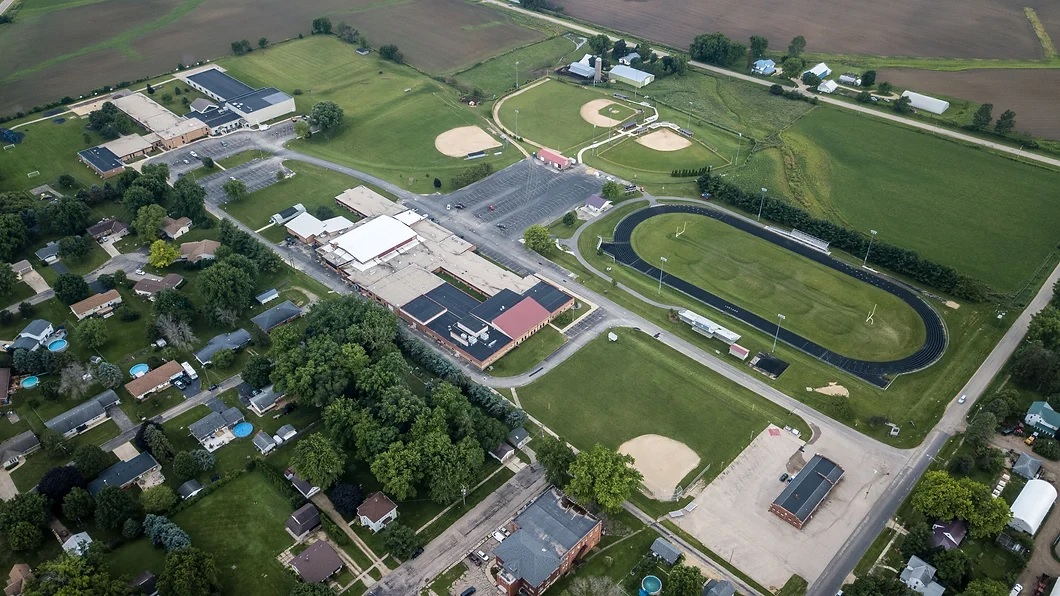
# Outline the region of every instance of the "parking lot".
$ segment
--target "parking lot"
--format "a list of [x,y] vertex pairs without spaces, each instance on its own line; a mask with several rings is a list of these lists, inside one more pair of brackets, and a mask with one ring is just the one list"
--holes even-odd
[[[203,178],[198,181],[206,191],[206,200],[213,204],[222,204],[228,200],[222,188],[223,184],[231,179],[241,180],[245,185],[248,193],[252,193],[277,183],[277,173],[282,170],[289,172],[283,165],[283,160],[279,157],[266,155],[266,159],[257,159]],[[292,203],[297,201],[292,197]]]
[[494,564],[493,550],[500,544],[495,538],[490,537],[474,549],[475,553],[482,551],[489,559],[485,560],[470,552],[461,563],[468,571],[463,576],[453,584],[451,590],[452,594],[459,594],[468,588],[475,587],[478,594],[488,594],[496,592],[495,582],[489,571]]
[[[267,131],[247,130],[237,131],[223,136],[204,139],[148,160],[149,164],[164,163],[169,167],[171,178],[176,178],[202,167],[201,158],[208,157],[216,161],[247,151],[257,150],[262,152],[262,157],[268,157],[271,151],[282,147],[283,143],[294,138],[294,125],[289,120],[271,127]],[[192,156],[193,151],[198,157]]]

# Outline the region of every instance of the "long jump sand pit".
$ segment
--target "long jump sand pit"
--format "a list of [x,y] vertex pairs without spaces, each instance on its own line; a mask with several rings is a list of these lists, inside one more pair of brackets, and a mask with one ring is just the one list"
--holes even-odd
[[636,142],[644,146],[657,151],[670,152],[681,150],[691,146],[691,141],[667,128],[660,128],[644,136],[637,138]]
[[620,125],[624,121],[607,117],[600,112],[611,105],[622,105],[608,99],[601,98],[592,100],[584,104],[580,109],[580,116],[587,122],[597,126],[610,127]]
[[437,136],[435,140],[435,146],[438,151],[446,156],[463,158],[469,154],[494,148],[502,145],[478,126],[466,126],[451,129]]
[[701,458],[685,444],[668,437],[652,434],[646,434],[634,438],[622,444],[617,451],[634,457],[636,469],[643,475],[643,483],[651,492],[655,499],[669,499],[673,494],[674,490],[685,476],[697,468]]

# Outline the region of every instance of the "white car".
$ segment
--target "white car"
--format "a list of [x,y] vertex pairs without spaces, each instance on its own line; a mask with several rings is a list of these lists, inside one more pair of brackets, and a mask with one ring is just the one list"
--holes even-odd
[[490,560],[490,557],[481,550],[477,550],[476,554],[482,561],[487,562]]
[[1017,583],[1013,587],[1010,593],[1010,596],[1017,596],[1021,593],[1023,589],[1022,585]]
[[190,151],[189,155],[193,158],[197,158],[200,156],[194,151]]
[[136,275],[145,276],[146,274],[144,270],[140,269],[136,269],[134,272]]
[[505,538],[504,534],[499,531],[495,531],[492,535],[494,539],[498,541],[499,542],[503,542]]
[[967,399],[967,395],[966,394],[962,394],[959,398],[958,400],[958,404],[963,404],[965,403]]

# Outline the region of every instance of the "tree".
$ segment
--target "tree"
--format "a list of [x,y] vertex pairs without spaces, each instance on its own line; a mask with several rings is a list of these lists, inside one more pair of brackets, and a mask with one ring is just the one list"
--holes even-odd
[[1034,452],[1049,460],[1056,460],[1060,459],[1060,444],[1055,439],[1043,438],[1039,438],[1034,444],[1033,448]]
[[342,123],[344,115],[343,109],[336,103],[331,101],[322,101],[315,104],[312,108],[309,121],[324,131],[330,131],[338,128]]
[[246,197],[248,193],[245,183],[239,179],[230,179],[222,185],[222,189],[228,201],[237,202]]
[[140,496],[140,502],[144,510],[149,513],[161,513],[167,511],[173,507],[177,501],[177,497],[173,490],[167,486],[163,485],[159,485],[150,488],[142,492]]
[[114,272],[113,276],[115,287],[124,287],[128,285],[128,281],[126,272],[123,269],[119,269]]
[[614,201],[621,198],[623,191],[621,186],[616,181],[608,181],[602,186],[601,193],[604,198]]
[[628,54],[629,50],[627,46],[627,42],[623,39],[615,41],[612,47],[611,56],[613,61],[617,62],[621,58]]
[[87,226],[90,212],[89,207],[79,200],[72,197],[63,197],[49,204],[40,210],[40,216],[45,226],[50,232],[60,235],[76,235],[82,233]]
[[263,49],[269,45],[269,41],[264,37],[260,37],[257,43],[259,49]]
[[803,71],[805,64],[801,59],[795,57],[791,57],[784,60],[781,65],[784,78],[793,79],[799,77]]
[[875,82],[877,74],[875,70],[868,70],[861,74],[861,85],[864,87],[871,87]]
[[965,578],[970,571],[971,563],[969,556],[964,550],[958,549],[944,550],[934,555],[932,559],[932,564],[936,567],[938,576],[946,585],[955,586],[963,584]]
[[143,525],[135,519],[131,518],[125,521],[122,527],[122,536],[130,540],[134,540],[142,534],[143,530]]
[[315,486],[326,489],[336,482],[339,476],[343,472],[346,460],[346,454],[337,448],[333,442],[323,434],[316,433],[300,440],[295,447],[295,452],[290,461],[291,467],[303,478]]
[[104,451],[96,445],[88,444],[83,444],[76,447],[72,455],[72,460],[75,466],[85,479],[92,479],[114,462],[114,458],[113,454]]
[[977,110],[973,116],[972,120],[971,129],[980,131],[984,130],[989,126],[993,119],[992,113],[993,105],[990,103],[983,103]]
[[607,35],[599,34],[589,38],[587,44],[595,56],[603,57],[611,48],[612,44],[610,39]]
[[985,446],[996,431],[998,422],[996,416],[992,413],[983,411],[976,415],[969,424],[965,436],[965,440],[974,447],[979,448]]
[[28,242],[28,233],[26,224],[19,215],[10,213],[0,215],[0,261],[14,262],[14,255]]
[[[174,217],[187,217],[193,220],[198,227],[211,225],[212,221],[205,210],[205,190],[190,177],[185,176],[177,180],[173,187],[173,200],[171,204],[171,212]],[[208,168],[214,167],[212,158],[202,157],[203,165]]]
[[1015,112],[1011,110],[1005,110],[997,120],[995,123],[994,130],[997,135],[1006,135],[1014,129],[1016,124],[1015,120],[1016,116]]
[[168,438],[160,427],[153,425],[145,427],[143,437],[149,451],[153,457],[163,464],[169,463],[173,458],[174,450]]
[[201,470],[192,453],[187,451],[181,451],[174,456],[173,465],[174,472],[178,481],[182,482],[193,478],[199,474]]
[[392,61],[399,64],[403,63],[403,54],[395,44],[387,44],[379,47],[379,53],[381,58]]
[[186,547],[170,552],[166,555],[165,565],[163,571],[159,577],[157,587],[160,593],[167,596],[201,596],[221,593],[221,587],[218,577],[217,567],[212,555],[193,547]]
[[272,361],[266,356],[262,354],[255,354],[250,357],[243,369],[242,376],[243,380],[256,389],[260,389],[270,384],[269,378],[272,370]]
[[623,501],[637,488],[643,477],[633,466],[633,459],[630,455],[618,453],[597,443],[592,449],[579,453],[569,467],[571,479],[566,488],[567,492],[576,499],[586,503],[594,502],[608,512],[615,512],[619,510]]
[[39,435],[40,442],[44,451],[54,457],[60,457],[64,455],[68,452],[68,446],[64,438],[56,432],[46,427]]
[[360,36],[357,30],[344,22],[340,22],[336,29],[336,34],[339,38],[347,43],[353,44],[357,42]]
[[1009,590],[1007,586],[999,581],[987,579],[980,579],[969,582],[961,596],[1007,596]]
[[854,582],[843,587],[843,596],[909,596],[914,593],[906,587],[897,577],[887,577],[879,575],[861,574]]
[[907,534],[901,543],[900,549],[903,556],[908,557],[914,556],[925,557],[931,552],[932,548],[931,542],[933,535],[933,530],[928,524],[922,521],[918,521],[910,526]]
[[882,95],[890,94],[894,86],[891,83],[884,81],[877,86],[877,92]]
[[330,18],[326,17],[322,17],[312,20],[312,34],[332,34],[332,24]]
[[570,481],[570,474],[569,470],[576,457],[574,451],[561,439],[555,438],[550,435],[545,435],[535,441],[535,452],[539,460],[546,470],[546,475],[549,482],[561,488],[565,488]]
[[156,329],[167,341],[171,345],[180,350],[188,350],[198,341],[191,328],[190,324],[185,320],[181,320],[170,314],[160,315],[155,324]]
[[719,31],[715,33],[696,36],[690,47],[690,54],[693,59],[721,66],[726,66],[742,58],[746,51],[746,47],[731,40]]
[[26,522],[19,522],[6,531],[8,540],[8,544],[12,551],[19,552],[33,550],[37,549],[41,543],[43,535],[40,527]]
[[72,335],[75,341],[93,350],[105,344],[108,339],[108,334],[105,322],[101,319],[93,317],[84,320],[77,324]]
[[664,586],[663,594],[666,596],[699,596],[703,590],[703,586],[706,580],[701,571],[696,567],[679,564],[672,568],[669,573],[668,580]]
[[569,586],[559,595],[561,596],[625,596],[626,592],[610,578],[606,576],[579,576],[571,582]]
[[227,370],[234,362],[235,358],[235,353],[232,349],[225,349],[217,350],[211,358],[211,364],[216,368]]
[[417,495],[416,485],[420,479],[420,454],[414,447],[406,445],[400,441],[396,441],[372,460],[371,471],[374,477],[382,484],[383,490],[399,501],[407,500]]
[[210,267],[201,273],[196,281],[199,294],[203,299],[206,311],[216,320],[223,318],[224,311],[230,311],[238,315],[243,313],[253,302],[254,283],[249,274],[245,270],[239,269],[226,262],[222,261]]
[[88,374],[88,369],[82,364],[78,362],[74,362],[62,369],[60,375],[59,392],[63,395],[71,399],[79,400],[86,395],[92,382],[91,375]]
[[71,305],[88,297],[91,293],[89,286],[82,277],[71,273],[64,273],[59,275],[54,285],[55,296],[62,302],[67,305]]
[[562,219],[563,224],[568,227],[573,227],[577,220],[577,215],[572,211],[565,214]]
[[868,91],[861,91],[855,98],[857,102],[862,103],[868,103],[872,98],[872,94]]
[[296,121],[294,127],[297,138],[303,139],[310,138],[310,126],[308,122],[302,119],[298,119],[300,120]]
[[750,50],[749,55],[749,62],[763,58],[768,47],[768,39],[762,36],[752,35],[749,41],[749,46]]
[[420,545],[420,539],[413,529],[399,522],[391,522],[382,532],[383,545],[396,557],[400,559],[408,559]]
[[62,508],[62,513],[66,518],[80,522],[88,519],[92,517],[94,513],[96,503],[94,497],[86,490],[79,487],[74,487],[66,496],[63,501]]
[[326,585],[322,584],[309,584],[299,582],[292,590],[288,596],[334,596],[335,592],[333,589]]
[[1033,316],[1028,329],[1027,340],[1031,342],[1040,342],[1046,349],[1053,350],[1060,349],[1060,308],[1048,306]]
[[946,521],[958,518],[968,520],[972,537],[977,538],[993,536],[1002,531],[1011,517],[1007,503],[1002,499],[993,499],[991,487],[967,478],[956,479],[943,471],[929,471],[924,476],[911,498],[912,506],[924,515]]
[[950,468],[953,472],[962,475],[967,475],[972,469],[975,463],[972,455],[962,454],[957,456],[951,461]]
[[535,224],[530,226],[524,231],[523,238],[525,246],[530,249],[542,254],[548,254],[553,249],[553,240],[547,228],[540,224]]
[[101,554],[91,548],[86,556],[80,556],[70,553],[64,553],[55,559],[41,563],[34,570],[34,580],[24,587],[23,596],[65,596],[69,594],[89,594],[101,596],[124,596],[131,593],[125,579],[112,577],[109,573],[108,567]]
[[0,532],[10,537],[15,528],[21,524],[26,524],[38,528],[42,528],[47,524],[49,517],[47,499],[42,495],[31,493],[22,493],[7,501],[0,503]]
[[122,526],[127,519],[140,517],[142,513],[141,507],[131,492],[113,486],[102,489],[96,496],[96,509],[95,518],[97,526],[104,529],[116,529]]
[[338,512],[345,518],[352,518],[356,516],[356,509],[364,500],[364,496],[359,486],[347,483],[338,483],[329,492],[329,497]]
[[67,236],[59,240],[58,247],[58,253],[60,257],[80,262],[87,256],[91,249],[86,238],[82,236]]
[[215,458],[212,453],[204,449],[198,449],[191,452],[194,459],[200,470],[204,472],[208,471],[213,468],[216,462]]
[[155,204],[151,204],[139,208],[133,221],[132,226],[137,234],[142,238],[156,238],[162,226],[162,222],[167,215],[165,210],[162,206]]
[[821,78],[817,75],[811,72],[807,71],[802,74],[801,79],[803,83],[810,87],[814,87],[818,86],[821,82]]
[[86,483],[80,471],[75,466],[60,465],[49,470],[43,475],[37,486],[37,493],[46,498],[51,504],[56,505],[60,504],[68,493],[75,487],[84,487]]
[[798,57],[805,51],[806,41],[803,36],[800,35],[793,38],[788,47],[788,55],[792,57]]
[[108,362],[102,362],[97,367],[95,375],[97,381],[106,388],[113,389],[121,385],[124,378],[121,368]]
[[894,110],[899,113],[905,114],[906,113],[911,113],[913,109],[911,105],[911,99],[907,96],[901,96],[894,104]]
[[20,315],[23,319],[29,319],[34,316],[35,310],[34,305],[24,301],[19,303],[18,307],[18,311]]

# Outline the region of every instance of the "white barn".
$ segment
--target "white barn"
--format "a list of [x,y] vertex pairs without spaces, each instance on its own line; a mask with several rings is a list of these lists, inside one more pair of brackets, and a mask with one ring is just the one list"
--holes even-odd
[[1049,482],[1036,479],[1028,481],[1025,486],[1011,506],[1012,517],[1008,525],[1013,528],[1027,533],[1033,536],[1037,532],[1054,503],[1057,497],[1057,491]]
[[950,106],[949,102],[928,96],[906,90],[901,96],[910,98],[910,105],[914,108],[936,114],[943,114]]
[[822,62],[817,64],[808,70],[803,72],[803,76],[804,74],[811,73],[822,79],[830,75],[832,71],[826,64]]

